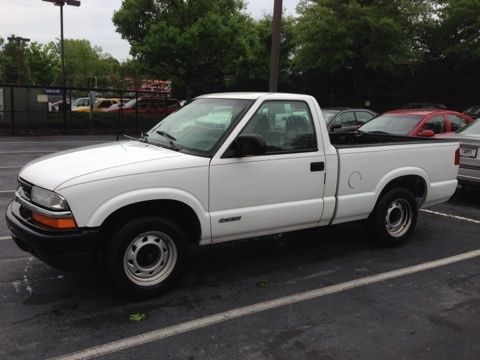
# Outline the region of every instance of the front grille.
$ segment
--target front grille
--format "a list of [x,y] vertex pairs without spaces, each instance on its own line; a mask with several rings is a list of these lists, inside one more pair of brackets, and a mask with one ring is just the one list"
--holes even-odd
[[[31,198],[32,184],[29,183],[19,177],[18,179],[19,185],[18,190],[17,188],[18,195],[29,202],[31,202]],[[32,214],[31,210],[20,204],[19,213],[22,218],[30,223]]]

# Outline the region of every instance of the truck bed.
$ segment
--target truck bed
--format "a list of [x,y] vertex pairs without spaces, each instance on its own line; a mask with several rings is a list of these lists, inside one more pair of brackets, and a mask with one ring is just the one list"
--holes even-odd
[[405,143],[413,143],[444,142],[444,139],[441,140],[433,138],[423,138],[388,134],[378,133],[367,133],[356,131],[354,132],[333,133],[329,134],[330,140],[333,146],[337,148],[348,148],[353,147],[374,146],[395,145],[399,145]]
[[454,165],[455,158],[454,154],[459,144],[445,139],[421,138],[373,133],[358,132],[331,134],[330,141],[337,151],[338,163],[337,207],[333,224],[338,223],[363,219],[367,218],[373,209],[380,193],[392,180],[404,177],[414,177],[425,184],[418,199],[421,206],[430,206],[447,200],[454,191],[457,185],[456,178],[458,167]]

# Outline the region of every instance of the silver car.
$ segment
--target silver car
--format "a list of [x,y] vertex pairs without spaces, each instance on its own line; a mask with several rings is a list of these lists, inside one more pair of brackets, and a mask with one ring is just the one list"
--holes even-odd
[[458,177],[459,182],[467,184],[480,185],[480,119],[478,119],[454,133],[444,134],[436,137],[451,138],[460,142],[460,165]]

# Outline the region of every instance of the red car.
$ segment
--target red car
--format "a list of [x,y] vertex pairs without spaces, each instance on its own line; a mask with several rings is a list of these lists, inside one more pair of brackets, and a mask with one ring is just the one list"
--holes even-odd
[[433,137],[435,134],[453,132],[461,128],[474,120],[467,115],[453,111],[437,109],[429,110],[396,110],[387,112],[363,125],[359,130],[365,132],[372,132],[385,133],[399,135],[412,136]]
[[144,114],[161,115],[168,115],[178,110],[181,106],[178,100],[174,99],[169,99],[154,97],[139,97],[137,103],[137,99],[133,99],[122,105],[118,104],[112,106],[105,111],[108,112],[120,112],[121,108],[124,113],[134,113],[136,112]]

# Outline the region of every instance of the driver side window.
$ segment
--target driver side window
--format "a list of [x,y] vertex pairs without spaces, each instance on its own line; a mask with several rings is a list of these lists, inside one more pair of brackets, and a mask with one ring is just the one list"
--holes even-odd
[[266,154],[275,154],[301,152],[316,151],[317,147],[316,137],[311,115],[307,104],[302,101],[266,101],[260,108],[254,116],[250,120],[240,134],[256,134],[262,136],[267,146]]

